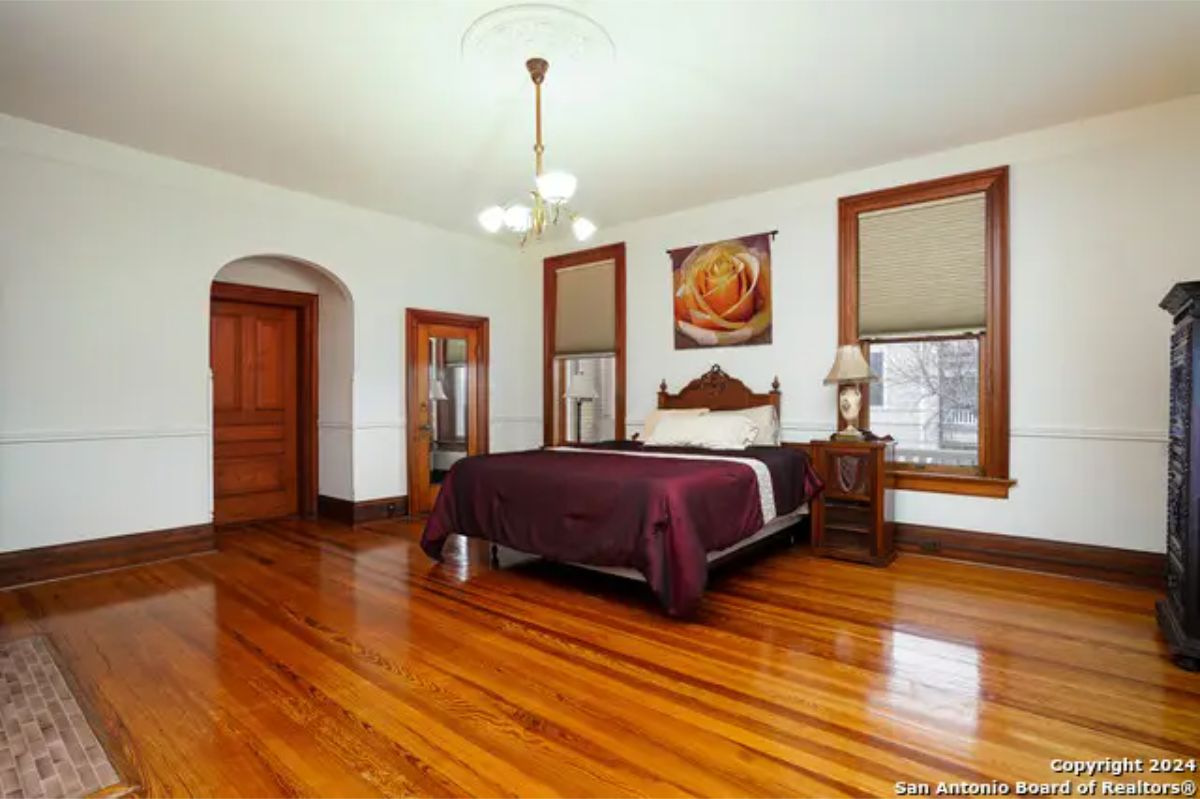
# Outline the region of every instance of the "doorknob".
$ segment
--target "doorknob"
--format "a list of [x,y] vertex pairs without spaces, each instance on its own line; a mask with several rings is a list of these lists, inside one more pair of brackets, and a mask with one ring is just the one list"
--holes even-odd
[[432,433],[432,429],[429,424],[425,424],[418,427],[418,431],[426,433]]

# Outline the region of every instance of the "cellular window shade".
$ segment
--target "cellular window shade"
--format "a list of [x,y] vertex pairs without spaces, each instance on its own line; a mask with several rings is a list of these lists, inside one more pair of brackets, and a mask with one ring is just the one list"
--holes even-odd
[[859,272],[859,337],[865,339],[929,333],[960,333],[984,331],[986,322],[986,201],[983,192],[947,199],[859,214],[858,220]]
[[555,311],[555,355],[571,355],[614,352],[616,327],[615,262],[609,261],[562,269],[557,272],[557,291]]

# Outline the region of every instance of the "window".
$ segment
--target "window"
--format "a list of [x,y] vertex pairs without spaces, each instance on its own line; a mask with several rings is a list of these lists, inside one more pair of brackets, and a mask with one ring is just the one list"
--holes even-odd
[[624,327],[625,244],[617,244],[545,259],[544,268],[544,441],[548,445],[624,438],[625,392]]
[[884,407],[887,378],[885,368],[884,352],[880,350],[872,350],[869,354],[869,365],[871,372],[879,378],[880,382],[872,386],[869,391],[869,407],[874,408]]
[[567,357],[558,359],[560,367],[556,372],[556,395],[562,398],[561,415],[562,422],[559,440],[564,443],[584,442],[588,443],[613,440],[616,436],[614,409],[615,399],[615,357],[610,355],[573,358]]
[[894,456],[896,462],[926,466],[948,465],[976,468],[979,464],[979,355],[979,338],[968,338],[899,342],[874,342],[869,345],[872,370],[880,377],[880,382],[870,387],[871,429],[878,435],[890,434],[896,441]]
[[890,435],[897,441],[888,468],[889,484],[897,488],[1004,497],[1013,483],[1009,478],[1008,400],[1007,167],[967,174],[843,198],[839,201],[839,342],[861,344],[879,381],[869,387],[861,425],[878,435]]

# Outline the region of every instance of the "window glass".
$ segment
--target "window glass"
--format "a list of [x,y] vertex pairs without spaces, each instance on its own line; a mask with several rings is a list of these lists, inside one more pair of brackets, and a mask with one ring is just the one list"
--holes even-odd
[[870,408],[885,407],[885,392],[886,388],[884,370],[884,355],[882,351],[870,351],[869,356],[869,364],[871,372],[879,378],[879,382],[869,385]]
[[591,443],[615,439],[615,373],[616,359],[614,355],[560,358],[562,369],[555,372],[565,377],[565,385],[559,386],[560,406],[563,416],[563,440],[568,443]]
[[870,346],[871,367],[882,381],[871,386],[871,430],[878,435],[891,435],[896,441],[895,460],[904,463],[979,466],[979,338],[894,342],[873,342]]

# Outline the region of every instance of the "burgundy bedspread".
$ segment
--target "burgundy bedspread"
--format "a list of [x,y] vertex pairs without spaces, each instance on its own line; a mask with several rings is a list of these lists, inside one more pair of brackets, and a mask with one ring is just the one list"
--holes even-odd
[[[595,452],[532,451],[470,457],[457,462],[447,474],[421,540],[426,554],[439,560],[446,537],[454,533],[487,540],[555,561],[630,567],[640,570],[672,616],[692,613],[701,598],[707,578],[706,553],[723,549],[757,532],[765,524],[755,471],[741,463],[627,456],[609,449],[640,449],[640,444],[622,442],[588,448]],[[728,452],[653,448],[651,452],[720,455],[761,460],[770,471],[778,516],[793,512],[819,492],[821,485],[803,451],[779,446]]]

